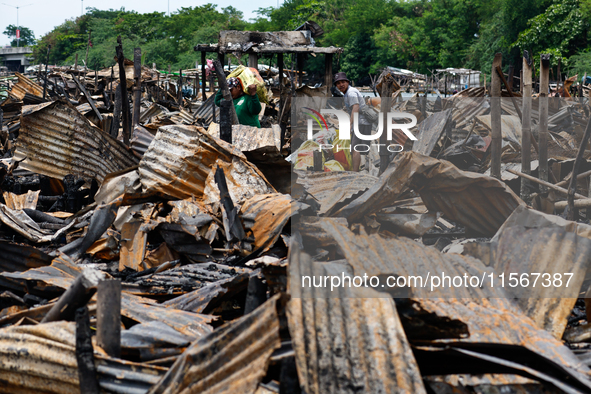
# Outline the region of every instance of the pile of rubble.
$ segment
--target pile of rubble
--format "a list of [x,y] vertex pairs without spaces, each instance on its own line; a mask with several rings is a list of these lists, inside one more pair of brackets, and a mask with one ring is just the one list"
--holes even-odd
[[[196,111],[172,111],[153,95],[147,98],[127,145],[117,117],[109,110],[108,99],[84,94],[85,86],[73,79],[88,103],[81,104],[54,85],[55,97],[43,98],[43,87],[20,74],[2,108],[2,201],[0,207],[0,391],[14,393],[194,393],[461,392],[590,392],[591,332],[583,299],[589,284],[587,268],[591,254],[591,225],[557,216],[566,194],[531,183],[531,208],[519,196],[518,175],[503,182],[484,174],[490,164],[490,105],[483,93],[473,90],[444,101],[429,102],[418,97],[394,104],[393,109],[414,113],[419,120],[413,149],[395,156],[385,171],[372,173],[293,171],[281,153],[281,129],[232,126],[233,145],[221,140],[218,125],[200,116],[213,108],[206,100]],[[417,286],[330,290],[317,286],[302,286],[306,277],[335,275],[420,276],[429,271],[481,277],[500,272],[524,270],[573,273],[571,297],[562,297],[542,287],[528,287],[527,299],[498,286],[458,286],[437,297],[429,297]],[[561,149],[552,166],[556,184],[567,179],[590,112],[580,103],[561,100],[548,122],[556,150]],[[520,137],[512,106],[503,106],[504,167],[519,170]],[[366,169],[378,169],[379,157],[368,156]],[[583,181],[577,193],[588,195],[588,185]]]

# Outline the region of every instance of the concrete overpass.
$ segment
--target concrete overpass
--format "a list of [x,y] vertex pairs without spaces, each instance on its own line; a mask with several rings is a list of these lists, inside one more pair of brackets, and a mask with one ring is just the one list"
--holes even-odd
[[0,48],[0,64],[7,66],[9,71],[15,71],[24,72],[25,67],[29,65],[29,61],[26,57],[27,54],[31,54],[33,52],[32,48],[28,47],[11,47],[7,48]]

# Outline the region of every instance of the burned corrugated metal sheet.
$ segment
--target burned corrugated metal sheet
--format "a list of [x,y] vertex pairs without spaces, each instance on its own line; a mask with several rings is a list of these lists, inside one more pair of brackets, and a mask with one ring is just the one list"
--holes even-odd
[[59,238],[64,235],[67,230],[76,224],[74,220],[57,231],[44,229],[42,228],[22,210],[12,209],[9,208],[5,205],[0,203],[0,221],[19,234],[31,241],[39,243],[52,241]]
[[184,126],[174,125],[161,127],[142,159],[139,166],[139,172],[142,185],[146,191],[159,192],[174,198],[183,199],[193,196],[202,197],[205,187],[205,181],[218,158],[231,164],[233,156],[246,160],[244,155],[229,144],[206,134],[202,128],[194,126]]
[[275,193],[276,191],[265,178],[258,168],[249,162],[241,159],[237,157],[233,157],[231,163],[227,163],[222,160],[217,160],[205,182],[205,189],[203,195],[203,202],[208,204],[220,201],[220,192],[215,180],[215,169],[220,168],[223,170],[227,185],[229,194],[234,204],[242,204],[242,202],[256,195]]
[[[75,323],[62,321],[31,326],[19,326],[0,329],[0,390],[9,393],[33,393],[78,394],[84,389],[79,387],[78,368],[75,352]],[[99,382],[102,388],[118,393],[144,393],[165,373],[166,369],[95,355]]]
[[145,153],[149,147],[151,143],[155,136],[144,128],[138,125],[134,128],[130,142],[132,150],[137,157],[141,158]]
[[137,164],[137,159],[131,155],[125,146],[101,130],[95,127],[70,104],[65,101],[58,101],[24,109],[21,119],[21,125],[14,160],[24,160],[19,166],[25,169],[37,173],[60,179],[69,174],[77,175],[89,180],[94,178],[100,183],[107,174],[128,168]]
[[[280,139],[281,131],[279,125],[275,124],[268,128],[259,128],[254,126],[242,125],[232,125],[232,145],[244,153],[270,147],[274,147],[278,152],[280,149]],[[217,138],[220,136],[220,129],[218,123],[210,123],[207,133]]]
[[43,97],[43,88],[25,76],[17,72],[14,74],[18,77],[18,82],[11,88],[10,95],[11,95],[20,100],[24,99],[26,94],[28,93],[39,97]]
[[451,132],[451,123],[448,127],[448,123],[452,120],[452,109],[448,109],[443,111],[432,114],[426,119],[418,125],[418,140],[413,143],[412,151],[429,156],[433,150],[440,138],[447,128]]
[[362,195],[339,211],[336,215],[345,217],[350,221],[358,221],[368,214],[390,205],[404,192],[410,189],[418,192],[429,210],[443,212],[444,216],[478,232],[485,235],[493,235],[517,206],[525,204],[511,189],[497,179],[480,174],[460,170],[451,163],[418,154],[414,152],[405,152],[398,155],[390,166],[373,186]]
[[193,124],[195,120],[193,114],[183,109],[181,109],[181,111],[171,116],[170,119],[173,121],[177,124],[184,124],[188,125]]
[[205,101],[197,111],[195,115],[195,120],[200,121],[204,126],[208,126],[214,119],[214,110],[215,112],[215,118],[219,123],[220,115],[220,109],[215,104],[215,94],[211,94]]
[[51,264],[52,258],[42,251],[33,247],[25,245],[20,245],[5,241],[0,241],[0,271],[7,272],[21,272],[33,268],[43,267]]
[[121,315],[140,323],[146,323],[159,321],[171,327],[177,331],[193,339],[199,338],[213,331],[212,327],[207,324],[216,319],[214,316],[199,314],[166,307],[156,304],[152,301],[123,292],[121,299]]
[[263,248],[263,251],[270,249],[277,240],[291,216],[306,208],[306,204],[300,203],[292,199],[289,195],[277,194],[270,194],[266,195],[257,195],[244,202],[241,211],[241,216],[255,221],[251,227],[245,226],[251,229],[255,239],[255,249]]
[[[589,371],[570,350],[548,332],[540,328],[514,304],[505,291],[499,286],[468,287],[460,286],[445,289],[445,298],[411,298],[423,309],[438,316],[460,321],[467,325],[470,334],[468,338],[441,339],[434,342],[449,343],[484,343],[520,345],[566,368],[582,382],[591,386],[586,375]],[[471,257],[452,254],[442,254],[436,249],[423,246],[407,238],[386,239],[379,236],[355,235],[345,227],[325,220],[322,225],[336,240],[342,253],[353,268],[355,275],[406,275],[425,276],[427,272],[438,273],[444,272],[448,275],[481,275],[488,272],[482,262]],[[412,295],[422,289],[412,287]]]
[[176,309],[198,313],[210,313],[213,304],[217,302],[223,297],[234,295],[246,289],[248,284],[249,275],[245,273],[231,278],[214,282],[196,290],[162,303],[162,305]]
[[39,190],[35,191],[30,190],[25,194],[18,195],[10,192],[4,192],[3,195],[7,208],[21,210],[25,208],[30,209],[36,209],[37,205],[38,199],[40,192]]
[[[527,315],[541,327],[552,333],[558,339],[562,338],[567,321],[575,304],[589,265],[591,261],[591,240],[579,236],[562,228],[550,228],[528,229],[522,226],[506,227],[500,235],[498,242],[494,244],[494,267],[497,272],[512,272],[529,273],[535,272],[546,273],[572,273],[573,277],[568,286],[573,288],[570,296],[575,298],[567,298],[566,292],[562,291],[558,294],[555,290],[539,286],[522,289],[509,289],[509,293],[513,293],[520,298],[515,301]],[[525,294],[530,298],[524,298]]]
[[311,194],[321,205],[319,210],[319,214],[329,214],[335,209],[337,209],[350,198],[360,193],[365,191],[374,184],[375,184],[378,178],[365,173],[337,171],[333,172],[312,172],[296,171],[298,177],[296,183],[303,186],[307,193]]
[[292,296],[288,306],[288,322],[296,357],[297,370],[302,391],[311,394],[338,393],[426,393],[419,370],[399,319],[394,302],[391,298],[353,298],[345,292],[341,293],[342,298],[331,298],[315,297],[314,288],[307,288],[295,294],[291,292],[294,286],[299,287],[302,275],[322,275],[326,273],[321,263],[313,263],[310,257],[292,246],[290,253],[288,284]]
[[169,113],[168,109],[159,104],[155,103],[152,103],[150,107],[141,113],[140,116],[139,123],[143,123],[142,124],[150,122],[151,118],[155,117],[161,114],[167,114]]
[[139,358],[143,362],[173,356],[180,354],[190,345],[192,338],[184,335],[161,322],[156,321],[147,323],[138,324],[127,330],[122,330],[121,335],[121,346],[124,353],[131,357]]
[[183,354],[170,369],[162,380],[150,390],[149,394],[177,394],[202,393],[221,394],[254,393],[258,385],[265,374],[271,353],[280,346],[278,308],[279,294],[244,317],[226,324],[207,336],[196,341]]

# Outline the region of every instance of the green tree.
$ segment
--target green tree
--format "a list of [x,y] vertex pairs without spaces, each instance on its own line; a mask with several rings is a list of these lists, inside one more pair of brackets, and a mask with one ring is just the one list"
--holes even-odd
[[513,46],[519,48],[521,52],[524,50],[531,50],[537,65],[539,62],[539,56],[543,53],[553,53],[552,60],[555,65],[559,58],[563,58],[562,63],[568,67],[568,58],[577,52],[579,48],[584,48],[586,45],[586,39],[585,34],[588,26],[583,16],[577,0],[562,0],[561,2],[553,4],[547,8],[544,12],[534,17],[528,21],[529,28],[521,32]]
[[[21,47],[34,45],[36,41],[33,31],[26,27],[20,26],[20,42],[19,44]],[[11,44],[12,47],[17,47],[17,41],[16,34],[17,26],[10,24],[12,25],[8,25],[3,33],[5,35],[12,39]]]

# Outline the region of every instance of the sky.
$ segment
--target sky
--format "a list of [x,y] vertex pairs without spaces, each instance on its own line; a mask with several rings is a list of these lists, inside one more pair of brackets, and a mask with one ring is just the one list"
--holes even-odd
[[19,25],[27,27],[32,30],[38,39],[66,20],[81,15],[82,8],[92,7],[103,10],[113,9],[117,10],[124,6],[126,10],[133,10],[140,13],[161,12],[168,12],[168,6],[171,13],[182,7],[193,7],[211,3],[218,5],[217,10],[231,5],[244,13],[244,20],[258,16],[253,12],[262,7],[276,7],[278,3],[282,5],[282,0],[261,0],[239,1],[222,0],[200,1],[178,0],[73,0],[0,0],[0,46],[10,44],[10,39],[6,36],[1,34],[8,25],[17,23],[17,11],[15,7],[19,6],[18,15]]

